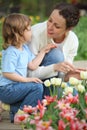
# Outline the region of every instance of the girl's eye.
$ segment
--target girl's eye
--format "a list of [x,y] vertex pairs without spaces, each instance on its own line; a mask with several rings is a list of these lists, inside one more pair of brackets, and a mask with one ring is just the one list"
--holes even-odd
[[27,31],[31,31],[31,26],[28,26],[26,29]]
[[26,30],[31,31],[30,27],[29,29]]
[[31,28],[28,28],[25,30],[30,31],[31,31]]

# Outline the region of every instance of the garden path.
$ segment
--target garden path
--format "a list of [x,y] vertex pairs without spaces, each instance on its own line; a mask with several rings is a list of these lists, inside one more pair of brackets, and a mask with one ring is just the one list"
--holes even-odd
[[[0,115],[2,116],[2,121],[0,123],[0,130],[22,130],[20,126],[18,125],[16,125],[12,123],[10,123],[9,117],[9,113],[8,112],[4,112]],[[87,68],[87,61],[75,61],[74,64],[76,67],[80,67]]]

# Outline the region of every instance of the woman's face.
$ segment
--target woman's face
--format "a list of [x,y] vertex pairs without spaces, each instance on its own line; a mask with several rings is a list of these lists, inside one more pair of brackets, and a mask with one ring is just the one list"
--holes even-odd
[[63,37],[64,35],[65,37],[65,33],[66,34],[68,30],[66,28],[66,21],[63,17],[63,16],[59,14],[58,10],[55,9],[51,14],[48,20],[47,25],[47,33],[48,37],[55,39],[59,39]]

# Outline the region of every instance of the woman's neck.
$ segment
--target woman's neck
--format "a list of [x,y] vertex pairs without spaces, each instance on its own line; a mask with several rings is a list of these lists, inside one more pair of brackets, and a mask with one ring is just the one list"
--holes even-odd
[[67,36],[69,34],[67,33],[62,36],[63,37],[55,38],[53,39],[55,43],[57,43],[61,44]]
[[65,35],[60,38],[57,38],[53,39],[55,43],[62,43],[64,41],[65,37]]

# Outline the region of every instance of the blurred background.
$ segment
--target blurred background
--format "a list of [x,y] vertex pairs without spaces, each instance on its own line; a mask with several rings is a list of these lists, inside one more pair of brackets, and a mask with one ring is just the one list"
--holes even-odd
[[[76,60],[87,60],[87,0],[0,0],[0,52],[2,49],[2,45],[3,41],[2,36],[2,25],[4,18],[7,14],[14,13],[14,12],[17,13],[21,13],[29,15],[29,18],[30,16],[32,20],[32,24],[37,24],[35,23],[41,22],[47,19],[50,14],[51,11],[54,5],[59,2],[64,2],[71,3],[77,5],[77,6],[80,10],[80,13],[81,17],[79,23],[74,29],[73,31],[76,33],[79,39],[79,45],[78,54],[75,59]],[[1,52],[0,55],[1,57]]]
[[87,11],[87,0],[0,0],[0,17],[1,17],[9,13],[18,12],[24,13],[30,15],[37,15],[41,17],[42,18],[47,17],[45,16],[49,16],[50,11],[53,6],[54,5],[58,2],[66,2],[75,4],[82,10],[84,10],[83,13],[87,13],[84,11]]

